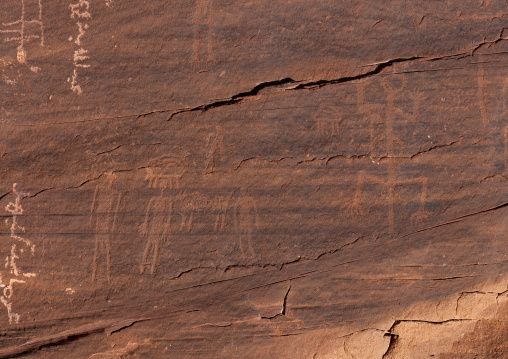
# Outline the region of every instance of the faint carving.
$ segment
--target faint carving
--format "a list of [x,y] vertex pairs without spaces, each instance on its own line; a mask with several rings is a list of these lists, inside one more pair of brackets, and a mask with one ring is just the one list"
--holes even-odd
[[[39,41],[40,46],[44,46],[44,25],[42,19],[42,7],[41,0],[19,0],[21,5],[21,11],[20,18],[15,21],[7,23],[2,23],[1,33],[12,35],[4,40],[6,42],[17,42],[17,59],[19,63],[25,64],[27,60],[26,44],[32,40],[36,40]],[[33,18],[27,18],[28,14],[38,14]]]
[[341,124],[343,120],[338,109],[334,108],[330,109],[324,110],[319,112],[318,116],[316,116],[315,120],[317,127],[318,134],[327,138],[331,140],[335,137],[340,137]]
[[[385,137],[386,141],[385,152],[386,161],[388,162],[387,178],[385,179],[375,176],[369,175],[364,172],[359,172],[357,190],[353,199],[350,203],[345,206],[354,214],[364,215],[363,207],[361,203],[365,182],[380,184],[388,187],[387,204],[388,202],[388,222],[389,232],[392,236],[395,231],[395,191],[398,186],[417,184],[422,186],[419,211],[411,217],[412,223],[420,219],[425,218],[428,214],[425,209],[428,179],[424,177],[418,177],[410,179],[399,179],[397,176],[397,160],[398,155],[396,151],[394,130],[396,115],[408,121],[416,122],[418,118],[421,105],[426,97],[422,92],[417,91],[409,95],[413,102],[413,106],[412,113],[408,113],[395,105],[395,100],[402,95],[407,83],[405,75],[398,86],[391,84],[389,79],[386,78],[381,80],[382,86],[386,95],[386,105],[366,103],[365,98],[365,84],[361,81],[358,86],[358,108],[360,113],[369,116],[371,124],[371,142],[373,142],[375,137],[375,124],[380,122],[380,113],[384,114],[386,122],[385,127]],[[371,147],[372,154],[376,148]]]
[[175,203],[179,197],[174,195],[174,190],[180,189],[181,180],[186,172],[189,165],[188,158],[190,154],[179,147],[175,147],[171,154],[161,156],[150,161],[146,171],[145,179],[148,183],[149,188],[160,190],[160,194],[151,198],[146,209],[145,221],[140,228],[140,233],[147,239],[140,265],[140,273],[143,274],[148,266],[150,269],[150,274],[155,277],[160,249],[163,242],[170,238],[171,234],[171,226],[175,209]]
[[145,180],[148,181],[149,188],[160,188],[179,189],[181,179],[186,172],[188,165],[189,165],[188,158],[190,154],[180,148],[174,148],[175,154],[168,155],[164,155],[150,161],[146,173]]
[[505,165],[505,171],[508,171],[508,124],[504,129],[504,154],[505,162],[504,167]]
[[107,280],[111,282],[111,239],[115,234],[116,225],[118,217],[120,205],[123,194],[114,188],[114,184],[118,177],[110,171],[105,174],[106,181],[96,186],[93,200],[90,212],[90,223],[92,232],[95,233],[95,247],[92,270],[92,280],[95,281],[97,279],[100,257],[104,256],[106,261],[106,272]]
[[235,229],[238,236],[240,250],[244,259],[251,258],[255,258],[256,254],[253,245],[253,232],[260,226],[257,204],[254,198],[250,196],[244,187],[234,207],[234,219]]
[[197,68],[201,70],[207,69],[209,61],[211,61],[213,57],[213,45],[212,41],[213,31],[213,0],[197,0],[196,4],[196,8],[194,16],[194,39],[192,61]]
[[[503,106],[501,118],[507,119],[508,115],[508,77],[506,77],[504,81],[502,100]],[[505,161],[504,165],[505,167],[505,171],[508,171],[508,123],[503,130],[504,130],[504,155]]]
[[215,213],[214,229],[217,233],[225,229],[227,221],[227,211],[230,205],[234,192],[234,190],[229,197],[216,196],[212,196],[196,192],[192,193],[188,193],[182,192],[177,196],[177,200],[180,205],[181,222],[180,227],[180,231],[192,232],[194,216],[198,214]]
[[488,119],[487,110],[485,100],[485,87],[486,83],[485,76],[485,68],[482,60],[478,65],[478,98],[480,107],[480,111],[483,125],[485,126],[489,123]]
[[225,230],[227,223],[227,212],[230,206],[231,201],[236,191],[233,191],[228,198],[220,197],[216,197],[216,207],[218,211],[216,217],[215,224],[214,228],[216,232],[221,232]]
[[216,155],[224,155],[224,145],[222,132],[222,128],[218,125],[215,134],[210,134],[207,140],[208,154],[205,163],[205,173],[209,174],[213,172],[215,168],[216,162]]
[[[165,240],[169,238],[171,231],[171,224],[174,204],[172,199],[165,193],[168,183],[163,181],[159,183],[161,190],[160,195],[151,199],[146,210],[145,220],[140,229],[140,234],[147,238],[147,242],[145,247],[140,265],[140,273],[143,274],[148,266],[152,276],[155,276],[158,259],[161,243]],[[149,260],[150,253],[152,258]]]

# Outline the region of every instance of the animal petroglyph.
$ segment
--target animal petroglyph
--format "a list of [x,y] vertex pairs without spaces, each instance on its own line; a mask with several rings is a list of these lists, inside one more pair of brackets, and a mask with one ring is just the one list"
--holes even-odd
[[181,217],[180,231],[185,231],[190,232],[193,226],[194,216],[198,214],[216,213],[214,224],[214,229],[217,233],[225,229],[227,222],[227,212],[234,194],[233,191],[229,197],[208,195],[196,192],[187,194],[184,191],[177,196]]
[[95,281],[98,275],[100,257],[105,257],[106,265],[106,272],[107,280],[111,282],[111,239],[115,232],[118,216],[120,204],[123,194],[113,187],[117,178],[114,173],[110,172],[106,174],[106,183],[102,183],[96,186],[93,200],[90,212],[91,213],[90,222],[92,232],[95,233],[95,248],[92,267],[92,280]]
[[[33,40],[39,41],[40,46],[44,46],[44,25],[42,19],[42,7],[41,0],[20,0],[21,10],[19,19],[15,21],[1,24],[0,33],[6,34],[11,36],[4,39],[4,42],[15,42],[18,44],[17,49],[17,61],[22,64],[27,63],[27,57],[26,44]],[[30,18],[28,14],[32,14]],[[32,15],[36,13],[35,17]]]
[[149,188],[160,188],[179,189],[181,180],[189,165],[188,160],[189,153],[179,149],[178,154],[164,155],[150,161],[147,169],[145,179],[148,183]]

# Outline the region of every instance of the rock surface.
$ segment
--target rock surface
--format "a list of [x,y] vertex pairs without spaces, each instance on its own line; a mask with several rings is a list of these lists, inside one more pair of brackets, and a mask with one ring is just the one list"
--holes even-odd
[[507,358],[508,274],[508,67],[508,3],[502,0],[401,1],[263,0],[252,1],[4,0],[0,5],[0,208],[2,212],[0,251],[0,357],[58,358]]

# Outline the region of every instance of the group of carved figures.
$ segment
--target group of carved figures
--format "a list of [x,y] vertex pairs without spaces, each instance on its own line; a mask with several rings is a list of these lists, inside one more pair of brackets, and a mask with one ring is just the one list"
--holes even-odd
[[[244,190],[234,190],[228,195],[211,195],[195,191],[191,192],[180,188],[180,181],[185,172],[184,167],[177,165],[173,162],[174,158],[166,157],[164,166],[147,167],[145,179],[150,189],[155,189],[159,193],[149,200],[143,222],[139,225],[139,232],[146,240],[139,265],[140,273],[144,274],[148,268],[153,277],[156,273],[159,255],[163,243],[174,240],[174,236],[192,233],[196,216],[200,215],[214,218],[206,229],[216,233],[223,232],[231,221],[238,241],[238,246],[244,261],[255,257],[253,242],[254,231],[259,227],[259,216],[256,201]],[[91,225],[92,231],[95,235],[95,250],[93,259],[92,280],[98,279],[99,263],[105,259],[107,280],[111,281],[111,238],[117,232],[119,214],[123,196],[122,192],[114,188],[114,184],[117,178],[113,172],[105,173],[106,181],[96,186],[91,209]]]

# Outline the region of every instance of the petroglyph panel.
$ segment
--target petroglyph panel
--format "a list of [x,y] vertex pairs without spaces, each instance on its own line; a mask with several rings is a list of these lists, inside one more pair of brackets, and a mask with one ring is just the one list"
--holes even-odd
[[[325,0],[311,5],[303,1],[224,2],[203,0],[166,2],[9,0],[0,3],[0,208],[6,209],[2,215],[0,279],[0,356],[111,358],[115,357],[250,358],[398,357],[429,348],[418,339],[419,332],[445,354],[467,353],[473,332],[493,329],[492,323],[474,324],[501,318],[506,294],[507,179],[508,137],[506,7],[505,1],[427,2],[341,2]],[[441,336],[457,342],[441,346]]]

